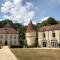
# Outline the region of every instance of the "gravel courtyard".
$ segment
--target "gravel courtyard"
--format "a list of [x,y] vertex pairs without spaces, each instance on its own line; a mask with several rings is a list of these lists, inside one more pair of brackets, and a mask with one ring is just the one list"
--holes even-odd
[[0,60],[17,60],[17,59],[13,53],[11,51],[8,46],[4,46],[1,50],[0,48]]

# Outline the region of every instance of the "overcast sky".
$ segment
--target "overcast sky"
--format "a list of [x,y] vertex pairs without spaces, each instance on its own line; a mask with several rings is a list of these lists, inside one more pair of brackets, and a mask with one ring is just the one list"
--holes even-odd
[[28,24],[31,19],[35,25],[36,23],[41,21],[43,19],[41,18],[49,17],[53,17],[58,20],[60,20],[60,0],[0,0],[0,20],[3,19],[9,18],[10,19],[14,22],[23,23],[21,24],[27,25]]

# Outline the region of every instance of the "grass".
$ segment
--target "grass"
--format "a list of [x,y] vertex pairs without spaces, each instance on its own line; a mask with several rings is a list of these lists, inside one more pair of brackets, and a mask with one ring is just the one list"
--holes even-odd
[[60,49],[33,49],[25,48],[27,49],[23,48],[13,48],[15,49],[11,49],[14,54],[15,54],[18,59],[19,60],[60,60]]

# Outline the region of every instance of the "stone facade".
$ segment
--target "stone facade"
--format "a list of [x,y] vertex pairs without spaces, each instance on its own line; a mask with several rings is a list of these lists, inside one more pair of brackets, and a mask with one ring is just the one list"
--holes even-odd
[[19,46],[20,45],[19,40],[19,38],[18,31],[17,31],[13,28],[5,26],[6,27],[0,28],[0,45],[5,46],[3,45],[14,46]]
[[51,48],[56,48],[60,47],[60,24],[56,24],[56,25],[45,26],[41,28],[40,29],[38,32],[38,44],[40,47]]
[[27,32],[26,35],[27,45],[30,46],[34,46],[35,44],[36,36],[36,32]]
[[[53,48],[58,47],[59,42],[60,44],[60,40],[59,33],[60,35],[60,30],[53,30],[55,31],[50,31],[38,32],[38,45],[41,47],[52,47],[50,48],[55,47]],[[45,40],[46,44],[46,46],[42,46],[44,45],[42,41]],[[52,36],[54,32],[55,36],[55,37]],[[43,37],[43,34],[45,34],[45,37]],[[54,42],[55,44],[57,46],[54,46]],[[53,43],[52,41],[53,39]]]
[[36,31],[33,29],[33,25],[31,20],[27,27],[26,36],[27,45],[31,47],[35,45],[36,37]]

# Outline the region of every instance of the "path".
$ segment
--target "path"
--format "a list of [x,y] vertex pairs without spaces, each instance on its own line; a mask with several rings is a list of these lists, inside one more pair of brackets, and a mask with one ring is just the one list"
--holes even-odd
[[17,59],[13,53],[11,51],[8,46],[4,46],[1,50],[0,48],[0,60],[17,60]]

